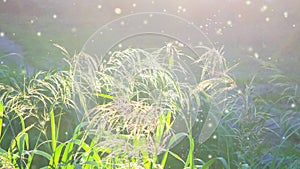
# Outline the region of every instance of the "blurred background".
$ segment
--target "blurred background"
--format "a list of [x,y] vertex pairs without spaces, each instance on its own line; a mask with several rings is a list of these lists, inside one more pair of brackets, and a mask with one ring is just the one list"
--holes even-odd
[[205,0],[166,0],[162,1],[154,0],[111,0],[107,1],[101,0],[70,0],[66,1],[54,0],[0,0],[0,56],[5,56],[16,62],[15,66],[18,66],[20,61],[17,54],[6,55],[10,53],[18,53],[34,68],[40,69],[59,68],[63,66],[61,51],[52,44],[58,44],[66,48],[71,55],[80,52],[84,44],[91,35],[100,27],[114,19],[131,14],[141,12],[162,12],[179,16],[192,22],[208,36],[218,49],[224,47],[225,56],[231,65],[240,64],[233,70],[233,74],[240,79],[247,79],[257,71],[257,64],[256,60],[259,59],[276,64],[290,77],[296,79],[300,79],[300,10],[299,12],[300,1],[296,0]]

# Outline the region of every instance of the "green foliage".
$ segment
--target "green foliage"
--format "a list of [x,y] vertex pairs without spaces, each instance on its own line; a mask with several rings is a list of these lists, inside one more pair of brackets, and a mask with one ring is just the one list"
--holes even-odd
[[[97,79],[78,76],[79,55],[71,58],[65,49],[56,45],[68,59],[69,69],[45,72],[41,71],[30,76],[20,70],[11,71],[7,65],[0,65],[0,168],[7,168],[117,168],[144,168],[148,169],[161,168],[238,168],[242,169],[253,168],[295,168],[299,165],[300,147],[298,143],[300,136],[300,124],[295,118],[299,116],[299,96],[298,85],[290,82],[273,66],[264,63],[265,68],[270,68],[277,73],[270,80],[275,90],[283,93],[274,95],[262,94],[256,89],[255,78],[243,88],[234,88],[234,82],[226,73],[227,69],[225,60],[221,57],[213,65],[212,50],[193,63],[204,64],[195,87],[174,78],[171,69],[183,70],[176,63],[176,56],[167,57],[166,64],[159,68],[154,57],[163,54],[164,48],[153,53],[138,49],[130,49],[113,53],[110,60],[100,66],[101,69],[93,69]],[[204,125],[199,122],[190,127],[187,121],[182,121],[187,128],[187,132],[172,133],[175,119],[187,109],[189,102],[200,103],[199,108],[205,112],[213,105],[212,100],[226,89],[227,94],[224,103],[224,113],[221,121],[212,138],[200,145],[199,140],[199,129]],[[83,78],[81,82],[97,84],[93,89],[73,83],[75,78]],[[223,69],[225,76],[212,78]],[[228,81],[229,88],[222,88],[224,80]],[[142,56],[152,63],[140,62]],[[129,86],[121,86],[118,79],[124,84]]]

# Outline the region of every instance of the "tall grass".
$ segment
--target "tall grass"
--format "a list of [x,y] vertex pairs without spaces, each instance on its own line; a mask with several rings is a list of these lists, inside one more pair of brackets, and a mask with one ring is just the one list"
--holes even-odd
[[196,151],[203,155],[212,157],[217,156],[222,156],[232,168],[293,168],[294,166],[292,159],[297,163],[295,157],[299,152],[299,145],[297,141],[299,130],[299,124],[296,120],[292,120],[299,116],[298,100],[300,95],[297,89],[298,83],[290,79],[279,70],[275,65],[261,61],[262,67],[258,72],[267,72],[272,75],[265,79],[265,84],[261,84],[261,79],[258,84],[255,78],[260,78],[260,74],[253,78],[250,83],[233,90],[227,100],[226,113],[216,132],[216,139],[211,139]]
[[[14,165],[24,168],[26,163],[30,164],[33,161],[38,161],[40,157],[34,158],[34,153],[29,156],[27,150],[38,149],[45,151],[49,151],[49,143],[51,142],[53,149],[55,146],[56,138],[51,140],[50,133],[55,130],[54,125],[61,125],[58,123],[50,123],[55,119],[61,119],[61,117],[69,117],[69,119],[76,119],[70,110],[73,109],[73,102],[70,98],[70,85],[71,87],[70,75],[67,71],[39,72],[30,77],[26,75],[24,71],[14,73],[9,70],[11,69],[1,64],[1,79],[5,79],[0,83],[0,97],[2,110],[2,126],[4,126],[0,139],[3,152],[11,160]],[[67,126],[69,122],[64,120],[65,126],[58,126],[62,133],[72,129]],[[15,156],[15,152],[19,152],[19,156]],[[53,108],[52,114],[50,113],[50,108]],[[67,139],[62,137],[61,136],[60,140]],[[42,160],[41,159],[40,163],[47,162]],[[50,125],[52,128],[48,129]]]
[[[232,78],[228,75],[229,71],[221,51],[204,47],[198,47],[205,50],[202,56],[190,57],[178,48],[174,47],[171,52],[168,46],[152,51],[147,51],[140,49],[127,49],[123,51],[117,51],[108,56],[96,59],[84,52],[71,58],[64,48],[58,46],[67,57],[69,68],[65,70],[42,72],[38,72],[30,76],[24,72],[12,71],[7,65],[1,65],[0,74],[0,167],[5,168],[143,168],[151,169],[156,168],[295,168],[299,163],[299,123],[292,118],[299,116],[299,92],[295,83],[286,83],[288,79],[275,67],[264,63],[263,67],[268,69],[272,68],[274,75],[270,82],[275,91],[283,91],[280,95],[262,94],[256,89],[255,78],[245,87],[236,87]],[[220,124],[216,119],[216,131],[206,130],[209,118],[222,117]]]

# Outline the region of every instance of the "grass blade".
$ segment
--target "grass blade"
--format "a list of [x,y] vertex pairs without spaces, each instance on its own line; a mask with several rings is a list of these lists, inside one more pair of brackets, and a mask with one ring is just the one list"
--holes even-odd
[[2,125],[3,121],[4,111],[4,107],[2,101],[0,101],[0,139],[2,135],[2,127],[3,123]]
[[166,150],[166,151],[162,160],[161,165],[162,168],[165,168],[165,163],[166,165],[167,158],[169,154],[169,150]]
[[194,139],[193,139],[191,134],[188,135],[190,146],[188,157],[186,161],[184,169],[185,168],[189,166],[193,169],[194,167],[194,154],[193,156],[194,151],[194,147],[195,147],[194,143]]
[[56,146],[57,145],[56,140],[56,133],[55,118],[54,111],[55,110],[51,109],[50,114],[51,130],[52,147],[53,152],[55,152]]
[[47,159],[48,160],[50,160],[52,156],[49,154],[43,151],[39,150],[35,150],[31,151],[32,154],[36,154],[41,156]]

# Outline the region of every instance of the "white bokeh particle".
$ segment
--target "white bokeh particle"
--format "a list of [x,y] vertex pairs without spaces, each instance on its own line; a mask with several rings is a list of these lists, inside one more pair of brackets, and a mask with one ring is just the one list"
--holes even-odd
[[102,8],[102,5],[97,5],[97,8],[100,9]]
[[233,21],[229,20],[226,22],[228,26],[232,27],[232,22]]
[[216,30],[216,34],[219,35],[223,35],[222,28],[220,28]]
[[0,37],[4,37],[5,35],[5,33],[4,32],[0,32]]
[[285,18],[288,18],[288,12],[284,12],[283,14]]
[[236,91],[239,93],[237,94],[242,94],[242,91],[240,90]]
[[35,33],[38,35],[36,36],[41,36],[43,34],[40,32]]
[[58,18],[57,17],[56,13],[55,15],[54,13],[52,17],[54,18],[52,19],[54,19]]
[[246,5],[251,5],[252,2],[249,0],[248,0],[244,3],[246,3]]
[[74,33],[78,30],[76,29],[78,28],[74,27],[72,29],[71,27],[71,32]]
[[260,10],[261,12],[265,12],[268,8],[268,6],[267,5],[263,5]]
[[116,8],[115,7],[114,12],[119,15],[119,14],[123,13],[122,12],[121,8]]

